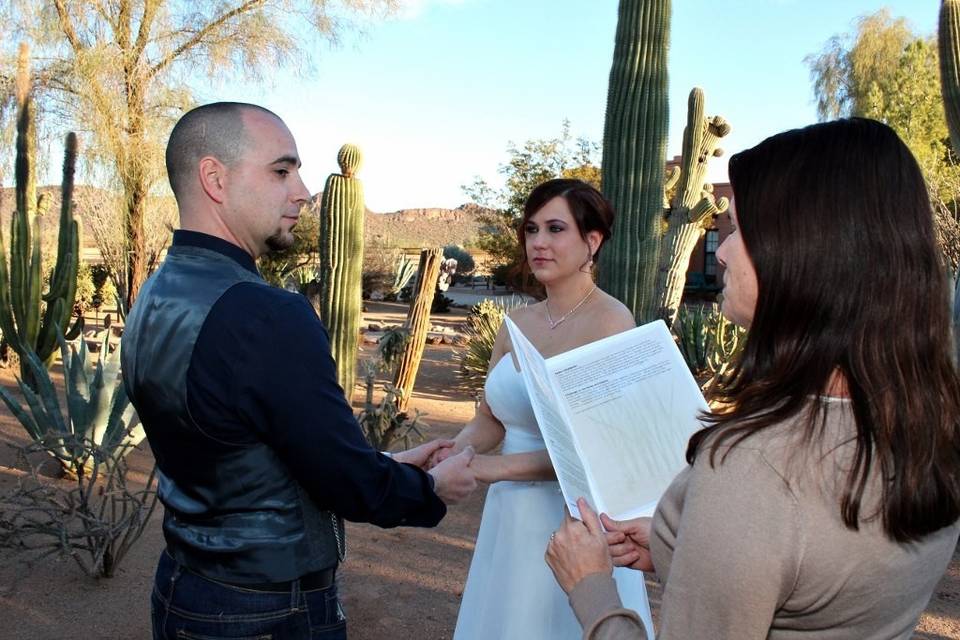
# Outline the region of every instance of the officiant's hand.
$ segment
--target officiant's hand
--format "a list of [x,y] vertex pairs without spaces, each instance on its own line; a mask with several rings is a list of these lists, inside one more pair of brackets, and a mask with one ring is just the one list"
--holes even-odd
[[447,439],[436,439],[410,449],[393,454],[393,459],[398,462],[410,464],[421,468],[427,470],[433,466],[428,464],[431,458],[440,452],[446,450],[451,452],[455,441]]
[[580,580],[594,573],[603,573],[610,575],[613,569],[606,538],[597,515],[590,507],[584,499],[580,498],[577,503],[583,520],[579,521],[567,514],[561,527],[551,537],[547,547],[545,558],[558,583],[565,592],[569,593]]
[[472,446],[467,446],[463,451],[447,459],[428,471],[435,480],[434,492],[447,504],[454,504],[468,497],[477,486],[477,482],[470,464],[476,453]]
[[603,526],[607,531],[606,536],[610,554],[614,565],[645,571],[654,571],[649,547],[652,519],[647,517],[621,521],[616,521],[610,518],[606,514],[602,514],[601,519]]

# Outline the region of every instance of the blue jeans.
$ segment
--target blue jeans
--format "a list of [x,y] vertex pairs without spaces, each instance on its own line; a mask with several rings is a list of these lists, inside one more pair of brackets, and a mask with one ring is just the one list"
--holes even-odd
[[323,589],[300,591],[299,581],[294,581],[289,592],[271,592],[255,591],[205,578],[180,565],[164,550],[159,560],[151,602],[154,640],[346,640],[346,621],[339,603],[335,584]]

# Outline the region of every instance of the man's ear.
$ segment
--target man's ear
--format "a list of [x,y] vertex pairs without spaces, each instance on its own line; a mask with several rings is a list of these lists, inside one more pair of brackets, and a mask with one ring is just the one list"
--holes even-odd
[[211,156],[205,156],[199,161],[198,170],[200,185],[204,192],[210,199],[219,204],[223,202],[225,197],[226,177],[226,166],[216,158]]

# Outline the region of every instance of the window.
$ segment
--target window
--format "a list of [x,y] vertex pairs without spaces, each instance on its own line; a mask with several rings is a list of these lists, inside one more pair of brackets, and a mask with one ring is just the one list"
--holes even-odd
[[719,231],[715,229],[711,229],[706,232],[705,245],[705,259],[704,268],[705,280],[710,283],[716,282],[717,268],[716,252],[719,244]]

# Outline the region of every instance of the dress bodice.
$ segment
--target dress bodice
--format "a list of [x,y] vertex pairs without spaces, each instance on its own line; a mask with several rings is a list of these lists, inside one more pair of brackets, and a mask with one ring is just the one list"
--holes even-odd
[[509,352],[497,362],[488,374],[485,386],[485,398],[493,414],[503,425],[506,431],[503,446],[503,454],[518,453],[545,449],[545,445],[537,423],[534,411],[520,372],[515,369],[512,356]]

